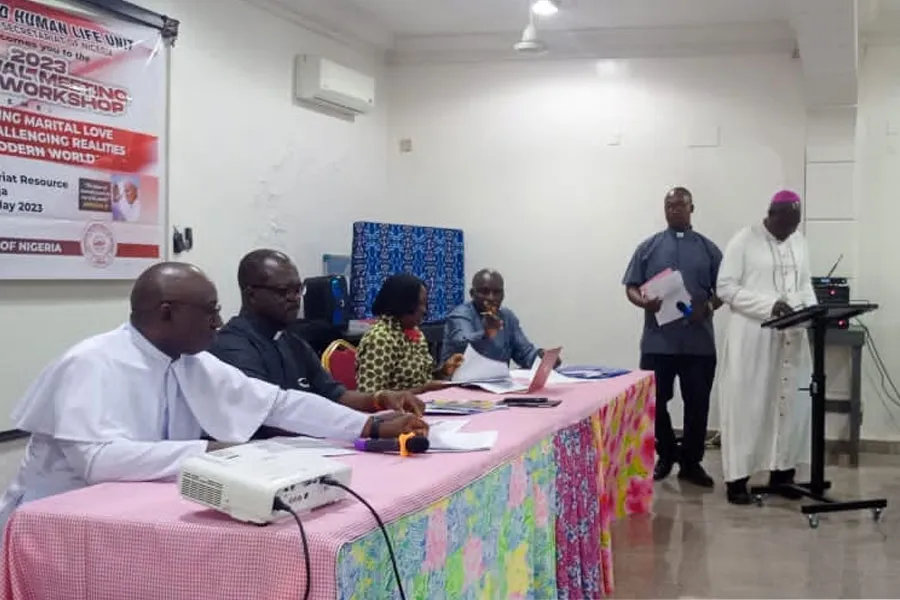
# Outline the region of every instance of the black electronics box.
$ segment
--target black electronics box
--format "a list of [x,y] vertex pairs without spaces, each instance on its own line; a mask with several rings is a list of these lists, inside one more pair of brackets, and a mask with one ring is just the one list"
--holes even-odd
[[346,330],[350,317],[350,301],[346,277],[339,275],[322,276],[312,277],[305,280],[304,307],[305,321],[323,322],[341,330]]
[[[812,277],[812,284],[818,303],[822,305],[844,305],[850,303],[850,287],[847,278],[843,277]],[[849,321],[842,320],[830,324],[831,328],[846,329],[849,327]]]

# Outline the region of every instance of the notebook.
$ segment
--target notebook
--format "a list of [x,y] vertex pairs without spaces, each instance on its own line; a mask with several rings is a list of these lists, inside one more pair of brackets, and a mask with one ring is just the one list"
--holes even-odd
[[493,400],[467,400],[445,399],[426,400],[425,415],[465,415],[478,414],[495,410],[500,410],[508,408]]

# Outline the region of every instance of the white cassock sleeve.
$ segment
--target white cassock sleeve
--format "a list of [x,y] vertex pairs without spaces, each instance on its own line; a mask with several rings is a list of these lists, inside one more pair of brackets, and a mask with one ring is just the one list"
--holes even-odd
[[[177,441],[162,441],[155,418],[157,408],[149,406],[140,381],[134,381],[126,371],[113,365],[100,353],[89,351],[77,351],[66,356],[46,369],[27,393],[12,415],[18,429],[52,437],[63,453],[69,466],[89,484],[116,481],[143,481],[163,479],[176,476],[183,459],[206,452],[207,442],[196,438]],[[150,399],[157,400],[152,393]]]
[[178,475],[181,463],[188,458],[205,453],[207,449],[207,442],[202,440],[180,441],[139,441],[118,440],[109,442],[90,443],[58,441],[69,465],[90,485],[105,482],[150,481],[173,479]]
[[343,405],[313,394],[292,390],[279,390],[271,411],[263,424],[308,436],[353,441],[359,438],[369,418],[366,414],[348,408]]
[[774,294],[752,290],[744,287],[745,268],[747,247],[751,237],[750,229],[744,229],[731,239],[725,250],[719,272],[716,289],[718,297],[734,311],[756,320],[764,321],[771,317],[772,308],[778,299]]
[[307,436],[352,441],[359,438],[370,416],[315,394],[294,390],[285,390],[263,381],[249,377],[239,370],[206,352],[187,358],[177,376],[191,410],[202,427],[214,439],[225,442],[245,442],[264,424]]

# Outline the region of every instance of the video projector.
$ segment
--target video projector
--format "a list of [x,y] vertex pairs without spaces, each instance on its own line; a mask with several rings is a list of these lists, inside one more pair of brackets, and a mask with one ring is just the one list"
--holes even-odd
[[308,451],[270,441],[234,446],[187,459],[181,466],[178,483],[180,493],[184,498],[225,513],[238,520],[262,525],[281,518],[288,513],[273,509],[276,497],[280,498],[296,512],[306,511],[341,500],[346,495],[343,489],[321,483],[325,476],[349,486],[351,479],[351,467],[340,462],[312,454]]

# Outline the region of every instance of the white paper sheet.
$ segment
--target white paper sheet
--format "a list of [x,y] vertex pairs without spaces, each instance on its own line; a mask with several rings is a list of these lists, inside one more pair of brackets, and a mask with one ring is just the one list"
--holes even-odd
[[490,393],[498,395],[524,392],[529,388],[530,381],[525,383],[511,379],[489,382],[473,382],[467,385],[479,388]]
[[[556,371],[552,371],[549,376],[546,385],[576,383],[580,383],[586,380],[572,378],[558,373]],[[530,371],[523,369],[517,369],[512,371],[512,376],[514,380],[521,381],[526,381],[530,382],[534,375],[534,371]]]
[[498,431],[467,432],[451,431],[430,431],[429,436],[430,445],[429,452],[465,452],[491,450],[498,439]]
[[[531,382],[535,375],[541,359],[537,358],[530,370],[520,369],[511,370],[511,375],[514,380]],[[583,383],[588,382],[589,380],[574,378],[561,374],[554,370],[549,375],[546,385],[562,384]]]
[[451,381],[458,384],[464,384],[499,381],[511,379],[508,364],[490,359],[477,352],[472,346],[468,345],[463,356],[464,360],[462,364],[453,374]]
[[438,419],[425,417],[425,421],[429,423],[430,428],[429,432],[430,452],[463,452],[487,450],[491,449],[495,443],[499,433],[495,431],[471,432],[460,432],[462,428],[469,423],[471,419]]
[[682,275],[679,271],[667,270],[653,278],[641,287],[641,293],[650,298],[657,298],[662,300],[661,308],[656,314],[657,323],[662,326],[680,319],[684,317],[683,313],[678,309],[677,305],[680,301],[689,306],[691,302],[691,298],[685,287]]
[[267,446],[270,451],[277,451],[279,446],[285,447],[294,451],[301,451],[312,456],[329,457],[348,455],[352,455],[356,453],[353,449],[339,447],[329,442],[312,438],[298,437],[283,437],[279,436],[266,440],[252,442],[257,445]]
[[469,423],[469,419],[438,419],[426,417],[424,420],[429,424],[429,435],[436,433],[450,433],[457,432],[464,426]]

